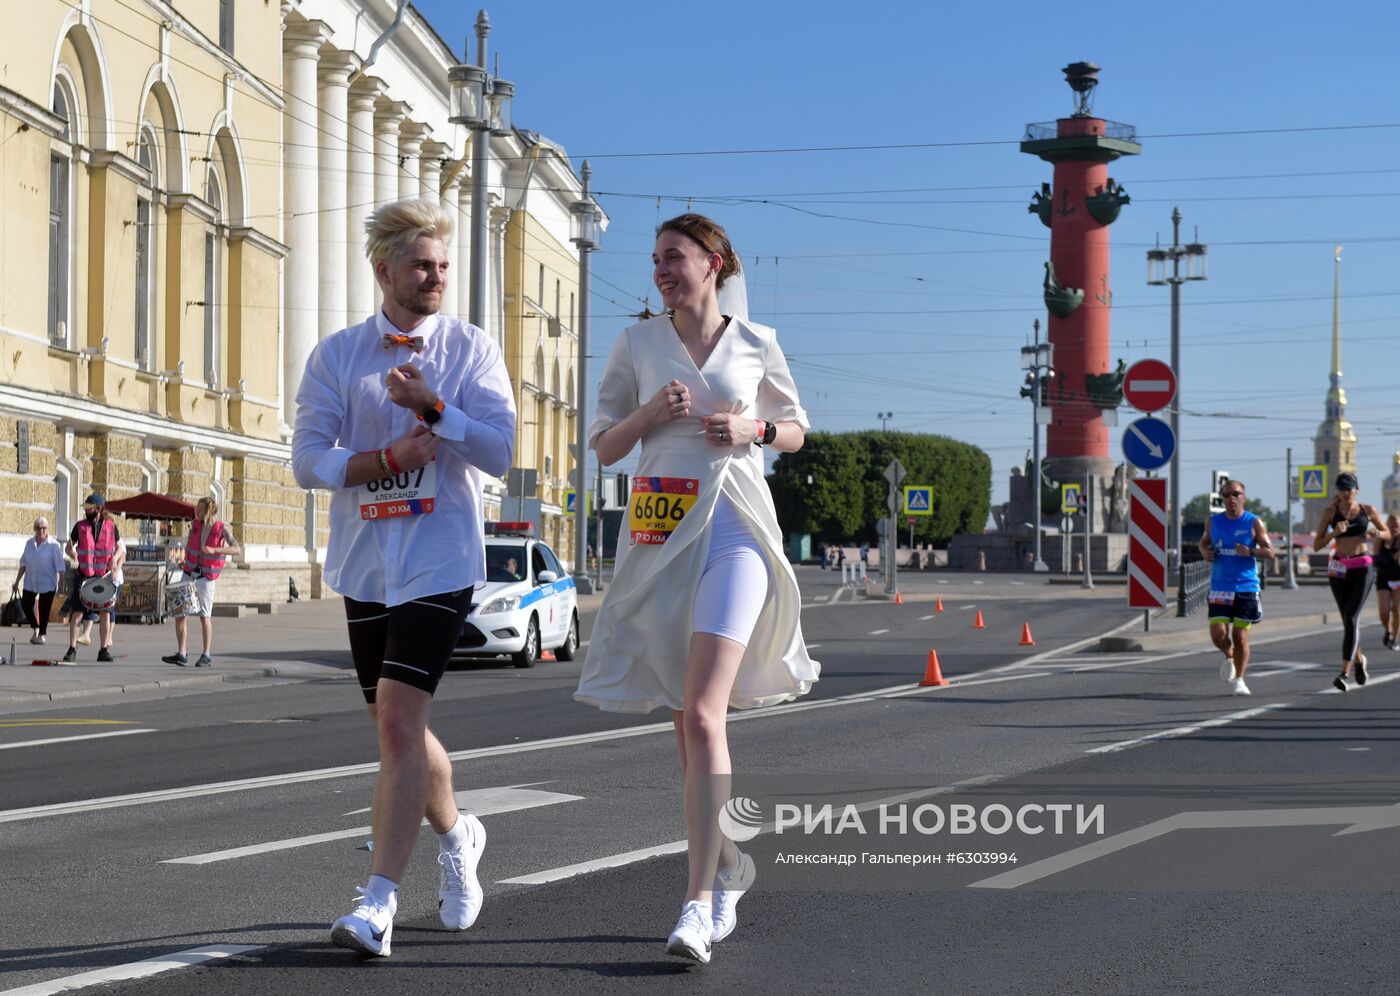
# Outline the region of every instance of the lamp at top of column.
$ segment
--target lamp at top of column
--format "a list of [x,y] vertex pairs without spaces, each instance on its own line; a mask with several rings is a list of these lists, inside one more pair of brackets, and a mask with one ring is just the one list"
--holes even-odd
[[487,37],[490,31],[489,19],[483,9],[476,18],[477,56],[475,65],[461,64],[451,67],[447,73],[450,92],[451,123],[467,126],[472,132],[472,214],[469,322],[480,328],[485,328],[486,263],[489,217],[486,201],[486,189],[488,182],[490,133],[508,133],[512,128],[512,102],[515,87],[508,81],[491,77],[487,70]]
[[[1185,246],[1186,273],[1185,279],[1194,281],[1207,279],[1207,258],[1208,246],[1194,240]],[[1198,234],[1194,234],[1192,239],[1198,239]]]

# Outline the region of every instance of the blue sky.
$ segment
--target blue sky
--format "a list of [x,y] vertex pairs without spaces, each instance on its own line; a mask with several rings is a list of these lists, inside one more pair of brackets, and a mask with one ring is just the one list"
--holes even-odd
[[[1363,499],[1375,502],[1400,440],[1400,84],[1394,52],[1400,5],[1379,2],[1119,5],[1063,17],[1049,4],[808,3],[582,4],[535,0],[491,7],[491,51],[516,87],[515,121],[592,160],[594,188],[612,220],[603,251],[595,257],[593,345],[597,365],[648,294],[653,226],[692,205],[725,223],[746,266],[752,317],[777,327],[815,427],[837,431],[878,427],[877,411],[894,411],[891,429],[942,433],[983,447],[994,460],[993,501],[1006,499],[1008,471],[1030,451],[1030,404],[1019,398],[1019,350],[1044,312],[1039,293],[1049,234],[1025,207],[1051,167],[1017,150],[1024,125],[1072,113],[1061,66],[1084,59],[1102,66],[1095,113],[1137,126],[1144,152],[1110,167],[1133,199],[1112,228],[1113,358],[1169,357],[1169,289],[1146,286],[1145,252],[1159,232],[1169,241],[1173,205],[1209,247],[1209,280],[1182,288],[1182,498],[1205,491],[1212,466],[1229,469],[1271,507],[1283,505],[1285,446],[1307,463],[1328,387],[1334,242],[1343,244],[1343,381],[1356,430]],[[447,0],[414,3],[459,53],[478,6]],[[893,145],[912,148],[750,153],[761,150]]]

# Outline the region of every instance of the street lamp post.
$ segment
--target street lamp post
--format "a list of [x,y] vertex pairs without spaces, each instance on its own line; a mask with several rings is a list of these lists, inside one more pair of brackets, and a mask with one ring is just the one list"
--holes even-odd
[[[599,248],[601,241],[601,211],[588,192],[592,168],[586,159],[581,166],[581,199],[570,205],[572,223],[571,242],[577,247],[579,255],[577,339],[578,343],[578,379],[576,393],[576,445],[577,451],[575,517],[575,582],[579,593],[586,594],[593,592],[593,582],[589,574],[586,554],[587,526],[586,495],[587,473],[587,423],[586,418],[588,391],[587,363],[590,307],[590,253]],[[600,551],[602,544],[601,531],[598,537]]]
[[[1168,537],[1169,556],[1175,560],[1170,569],[1179,569],[1182,563],[1180,484],[1179,461],[1182,448],[1179,424],[1183,393],[1180,359],[1180,287],[1185,281],[1207,280],[1206,265],[1207,246],[1197,241],[1182,245],[1179,240],[1182,216],[1178,208],[1174,208],[1171,217],[1173,225],[1173,242],[1169,248],[1156,247],[1147,251],[1148,273],[1147,283],[1152,286],[1169,285],[1171,289],[1170,310],[1170,365],[1176,381],[1176,396],[1169,410],[1169,421],[1176,443],[1170,462],[1169,504],[1171,508]],[[1166,264],[1171,261],[1171,274],[1166,273]],[[1181,272],[1183,258],[1186,262],[1185,273]]]
[[471,269],[469,292],[469,322],[479,328],[486,328],[485,313],[489,224],[486,196],[488,179],[490,137],[493,132],[506,133],[511,130],[511,106],[515,86],[511,82],[490,76],[487,71],[487,37],[490,31],[490,22],[485,10],[480,10],[475,23],[477,40],[476,65],[464,64],[452,67],[447,74],[456,112],[448,118],[451,123],[463,125],[472,130],[472,224],[470,241]]
[[1038,319],[1034,323],[1035,342],[1033,346],[1021,347],[1021,368],[1029,371],[1030,389],[1033,405],[1033,477],[1030,487],[1034,534],[1034,551],[1033,572],[1048,572],[1049,568],[1042,558],[1041,466],[1040,427],[1042,419],[1042,382],[1053,375],[1053,344],[1049,342],[1042,344],[1039,339],[1040,323]]
[[877,412],[877,416],[881,421],[881,432],[885,431],[887,421],[894,417],[894,413],[891,411],[889,412]]

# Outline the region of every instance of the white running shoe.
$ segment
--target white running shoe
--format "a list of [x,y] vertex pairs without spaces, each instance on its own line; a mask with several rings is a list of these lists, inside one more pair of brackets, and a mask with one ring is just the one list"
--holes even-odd
[[676,926],[668,939],[666,950],[669,954],[706,964],[710,961],[713,929],[710,905],[694,899],[686,903]]
[[750,856],[735,848],[739,858],[733,867],[716,873],[712,898],[712,942],[717,942],[728,936],[737,925],[736,906],[738,901],[751,886],[756,876],[754,864]]
[[1250,696],[1251,692],[1242,678],[1234,678],[1232,685],[1232,693],[1237,696]]
[[1234,664],[1233,659],[1227,656],[1223,661],[1220,668],[1220,676],[1223,681],[1233,681],[1235,677]]
[[440,853],[438,859],[440,865],[439,914],[442,923],[449,929],[464,930],[470,927],[477,918],[483,901],[483,892],[477,874],[477,869],[486,841],[486,832],[483,824],[474,815],[464,814],[464,819],[470,838],[463,847]]
[[334,944],[370,955],[385,957],[390,956],[393,918],[396,911],[397,891],[393,894],[387,907],[372,899],[365,889],[357,887],[360,897],[357,907],[353,912],[337,919],[332,926],[331,939]]

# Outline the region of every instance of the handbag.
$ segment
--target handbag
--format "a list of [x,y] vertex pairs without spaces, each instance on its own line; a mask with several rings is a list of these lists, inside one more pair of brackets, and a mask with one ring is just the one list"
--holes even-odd
[[17,596],[12,596],[0,610],[0,626],[14,626],[25,625],[27,621],[22,605],[21,599]]

